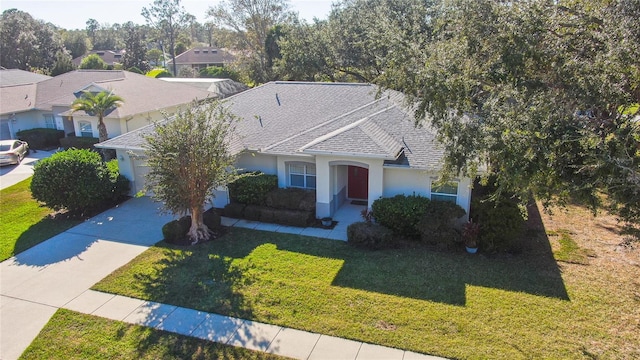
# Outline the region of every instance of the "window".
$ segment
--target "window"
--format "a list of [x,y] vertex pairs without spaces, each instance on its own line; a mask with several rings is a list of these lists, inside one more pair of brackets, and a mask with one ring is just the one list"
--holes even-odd
[[93,137],[93,133],[91,123],[86,121],[80,121],[79,124],[80,131],[81,137]]
[[311,164],[301,164],[289,164],[289,186],[301,188],[316,189],[316,172],[315,165]]
[[52,129],[56,129],[55,120],[53,114],[44,114],[45,124],[45,128]]
[[436,184],[432,182],[431,187],[431,200],[436,201],[446,201],[450,202],[457,203],[457,199],[458,183],[456,182],[449,182],[445,184],[439,185],[441,184]]

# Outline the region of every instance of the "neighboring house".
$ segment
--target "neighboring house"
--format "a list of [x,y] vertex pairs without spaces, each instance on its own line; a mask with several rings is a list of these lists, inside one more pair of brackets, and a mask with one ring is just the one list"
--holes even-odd
[[163,77],[160,80],[171,82],[180,83],[206,90],[214,94],[219,98],[225,98],[249,89],[248,85],[229,79],[205,78],[187,78]]
[[[176,70],[179,75],[182,68],[191,68],[198,71],[210,66],[214,66],[223,67],[234,61],[235,57],[226,50],[212,47],[196,47],[188,50],[176,56],[175,60],[176,64]],[[173,72],[172,60],[168,60],[166,66],[169,70]]]
[[172,113],[196,99],[200,100],[215,97],[215,94],[183,84],[171,83],[125,71],[91,70],[76,70],[37,83],[2,87],[0,89],[0,119],[8,119],[9,137],[15,137],[18,131],[36,128],[49,128],[63,130],[67,136],[71,135],[87,137],[98,137],[97,118],[81,112],[72,113],[70,109],[72,102],[86,90],[99,92],[103,90],[110,91],[124,99],[122,106],[105,115],[104,120],[110,137],[114,137],[149,124],[163,118],[162,112]]
[[[378,88],[368,84],[272,82],[230,97],[226,102],[234,114],[243,119],[237,123],[238,141],[233,142],[232,151],[238,154],[237,167],[249,171],[257,170],[278,176],[279,186],[311,189],[316,191],[316,214],[318,218],[332,216],[341,205],[350,200],[363,200],[370,207],[375,199],[402,194],[409,195],[416,194],[439,200],[455,202],[469,212],[471,184],[470,178],[458,178],[442,188],[435,186],[444,152],[431,128],[415,127],[413,114],[403,104],[403,96],[396,92],[386,91],[378,95]],[[155,132],[155,124],[101,143],[99,147],[116,149],[121,173],[133,182],[132,190],[137,192],[143,189],[147,168],[144,162],[144,135]],[[215,207],[224,207],[228,201],[226,190],[216,191]]]
[[119,50],[115,51],[111,50],[92,50],[86,54],[76,58],[72,59],[72,63],[78,68],[81,64],[83,59],[92,54],[97,54],[107,65],[112,66],[122,64],[124,56],[126,52],[125,50]]
[[[0,68],[0,87],[4,87],[25,86],[24,95],[28,96],[29,94],[34,93],[35,86],[28,86],[52,78],[50,76],[39,74],[17,69],[8,69]],[[10,129],[12,122],[14,125],[17,121],[14,115],[15,111],[20,110],[23,106],[23,102],[26,98],[21,98],[16,94],[16,98],[5,98],[4,95],[0,101],[0,140],[12,139],[12,133]]]

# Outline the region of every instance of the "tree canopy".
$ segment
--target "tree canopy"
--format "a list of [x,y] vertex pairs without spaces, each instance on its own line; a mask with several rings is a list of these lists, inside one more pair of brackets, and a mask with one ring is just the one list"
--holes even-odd
[[150,6],[142,8],[142,15],[146,20],[148,25],[157,30],[157,39],[166,45],[172,58],[173,66],[173,74],[177,76],[177,66],[175,62],[176,50],[176,43],[179,33],[191,17],[180,4],[180,0],[155,0]]
[[56,60],[56,54],[60,51],[64,51],[62,41],[54,26],[35,19],[28,13],[14,9],[4,10],[0,19],[0,66],[10,69],[35,70],[42,69],[46,72],[53,67]]
[[208,16],[216,26],[233,31],[238,42],[234,46],[239,50],[246,50],[241,55],[241,64],[251,80],[257,83],[273,80],[270,66],[268,62],[266,46],[269,33],[271,29],[278,25],[288,23],[293,19],[294,15],[289,9],[289,0],[223,0],[218,6],[209,8]]
[[434,17],[426,17],[426,26],[434,28],[430,42],[423,42],[430,34],[418,37],[401,27],[389,26],[384,33],[396,39],[397,48],[388,54],[386,61],[391,64],[377,80],[382,85],[405,92],[418,104],[417,111],[420,120],[437,129],[446,150],[446,169],[452,174],[462,173],[474,176],[483,165],[503,193],[514,193],[526,200],[530,192],[547,204],[562,204],[571,198],[586,201],[595,208],[600,205],[600,193],[604,192],[614,202],[619,213],[629,220],[640,220],[640,130],[636,103],[640,103],[640,33],[637,20],[640,1],[542,1],[499,2],[487,0],[449,0],[435,7]]

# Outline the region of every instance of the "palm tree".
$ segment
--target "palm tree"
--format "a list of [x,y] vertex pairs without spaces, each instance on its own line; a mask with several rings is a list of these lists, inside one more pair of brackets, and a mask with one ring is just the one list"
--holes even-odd
[[73,102],[71,106],[72,112],[83,111],[89,115],[98,117],[99,143],[108,140],[108,135],[106,127],[103,120],[105,113],[108,113],[115,108],[121,106],[124,100],[120,97],[112,93],[114,92],[103,91],[96,93],[88,91],[83,91],[83,94]]

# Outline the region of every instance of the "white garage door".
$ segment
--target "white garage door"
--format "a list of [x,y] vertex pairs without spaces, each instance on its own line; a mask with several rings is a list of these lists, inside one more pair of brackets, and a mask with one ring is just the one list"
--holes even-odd
[[[136,194],[144,190],[145,178],[146,174],[149,172],[149,168],[146,164],[146,159],[133,159],[134,177],[134,189]],[[150,196],[149,192],[144,195]]]

